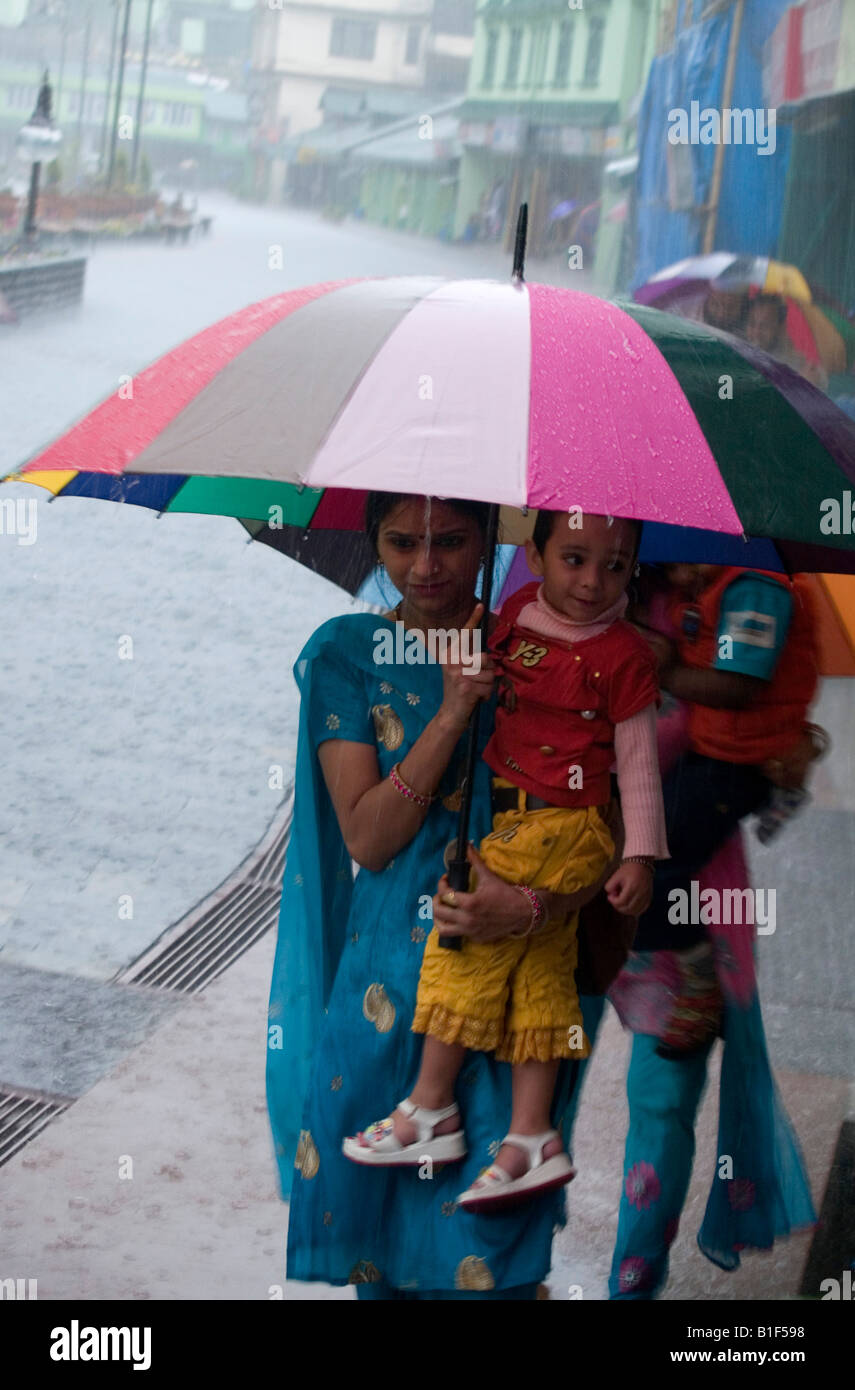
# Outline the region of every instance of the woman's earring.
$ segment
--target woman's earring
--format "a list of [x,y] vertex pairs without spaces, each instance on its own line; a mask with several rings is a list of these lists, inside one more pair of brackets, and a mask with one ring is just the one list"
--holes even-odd
[[636,564],[634,571],[634,576],[636,579],[640,577],[641,573],[641,568],[640,564]]

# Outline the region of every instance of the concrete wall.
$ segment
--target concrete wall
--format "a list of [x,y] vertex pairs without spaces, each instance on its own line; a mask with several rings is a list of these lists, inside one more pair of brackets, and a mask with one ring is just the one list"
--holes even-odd
[[409,231],[425,236],[450,235],[455,211],[456,183],[440,183],[440,175],[435,171],[379,164],[365,172],[361,181],[360,200],[367,221],[397,229]]
[[0,267],[0,293],[8,306],[19,317],[25,317],[36,312],[61,308],[80,302],[83,296],[86,258],[82,257],[58,258]]
[[[422,35],[418,63],[408,65],[404,63],[407,31],[410,23],[418,23],[417,19],[396,18],[376,19],[373,13],[364,15],[366,21],[377,24],[375,53],[372,61],[334,56],[329,53],[334,14],[326,14],[317,10],[305,10],[295,5],[284,12],[279,28],[276,52],[276,67],[291,72],[325,76],[327,83],[339,80],[376,84],[389,83],[417,86],[422,79],[425,43]],[[354,13],[354,19],[362,17]]]

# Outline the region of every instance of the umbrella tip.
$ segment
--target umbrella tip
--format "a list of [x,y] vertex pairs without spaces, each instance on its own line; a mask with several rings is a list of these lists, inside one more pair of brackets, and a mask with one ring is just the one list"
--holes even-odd
[[515,235],[514,256],[512,274],[512,279],[522,282],[524,278],[524,265],[527,235],[528,203],[521,203],[519,210]]

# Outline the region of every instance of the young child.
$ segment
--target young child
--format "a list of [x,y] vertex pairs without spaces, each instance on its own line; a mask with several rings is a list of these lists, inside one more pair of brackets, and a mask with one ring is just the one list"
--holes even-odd
[[760,348],[793,368],[821,390],[827,391],[829,381],[828,374],[819,362],[810,362],[791,342],[786,327],[788,312],[787,303],[783,296],[761,292],[750,299],[745,319],[744,336],[749,343]]
[[813,748],[805,719],[818,679],[814,613],[809,590],[797,576],[711,565],[675,565],[667,567],[678,594],[672,613],[679,635],[676,650],[660,639],[660,678],[663,688],[689,705],[688,747],[662,783],[671,858],[656,871],[652,903],[640,919],[634,945],[636,951],[687,949],[707,942],[703,921],[686,920],[679,904],[691,903],[692,880],[743,819],[766,805],[774,784],[791,785],[790,770],[804,768],[806,742]]
[[[748,882],[742,851],[715,823],[746,769],[731,768],[732,788],[719,800],[712,779],[723,771],[714,764],[736,762],[736,740],[743,730],[741,715],[722,705],[712,718],[729,724],[730,734],[725,757],[709,759],[698,753],[709,737],[698,730],[698,719],[711,717],[684,700],[672,700],[675,689],[711,701],[764,695],[765,674],[771,673],[788,637],[792,602],[798,601],[805,632],[793,631],[790,640],[799,642],[799,661],[807,675],[803,698],[816,679],[809,607],[802,612],[804,582],[796,581],[791,595],[789,580],[757,572],[693,565],[673,565],[644,572],[640,583],[641,599],[627,614],[659,651],[664,704],[658,727],[660,762],[665,764],[666,804],[677,824],[668,823],[672,860],[661,868],[660,876],[685,872],[677,853],[686,851],[679,826],[687,821],[683,835],[711,827],[713,837],[723,836],[719,850],[730,842],[732,883],[715,850],[706,863],[698,865],[699,898],[712,879],[742,889]],[[698,939],[687,927],[704,923],[670,922],[671,946],[657,945],[657,958],[643,947],[655,927],[649,914],[634,940],[634,965],[623,973],[609,995],[623,1021],[636,1031],[657,1034],[656,1054],[674,1061],[705,1050],[721,1029],[724,1000],[719,983],[722,927],[736,935],[724,937],[736,963],[747,937],[740,910],[736,921],[709,921],[717,930]],[[786,794],[805,794],[803,785],[811,763],[828,746],[828,736],[815,725],[806,724],[794,743],[789,716],[781,727],[767,702],[762,717],[766,758],[759,766],[762,775]],[[675,799],[681,790],[686,793],[698,770],[708,782],[709,804],[681,810]],[[694,758],[682,765],[678,778],[672,781],[669,773],[686,741],[690,722],[694,722]],[[756,733],[746,721],[744,753],[756,758]],[[785,818],[787,804],[774,807],[776,824]],[[719,968],[712,936],[718,938]],[[648,963],[638,975],[643,954]],[[752,781],[757,770],[747,767]]]
[[502,673],[495,730],[483,757],[495,773],[493,830],[479,846],[486,867],[524,894],[532,912],[526,930],[487,943],[465,940],[459,952],[441,948],[436,927],[427,938],[412,1031],[426,1034],[420,1075],[409,1097],[393,1115],[344,1140],[343,1152],[356,1162],[385,1167],[462,1159],[466,1148],[453,1088],[467,1049],[490,1051],[513,1065],[511,1129],[493,1163],[457,1201],[466,1209],[479,1210],[526,1198],[569,1181],[575,1174],[559,1134],[551,1127],[550,1110],[560,1060],[584,1058],[589,1052],[575,985],[577,911],[548,919],[540,889],[566,897],[594,884],[603,876],[615,853],[606,819],[611,795],[610,770],[616,760],[626,834],[624,859],[605,885],[613,907],[631,916],[649,903],[655,859],[667,856],[655,732],[658,695],[654,656],[648,644],[622,619],[639,546],[641,523],[602,516],[541,512],[527,550],[529,565],[544,581],[527,585],[505,603],[490,645]]

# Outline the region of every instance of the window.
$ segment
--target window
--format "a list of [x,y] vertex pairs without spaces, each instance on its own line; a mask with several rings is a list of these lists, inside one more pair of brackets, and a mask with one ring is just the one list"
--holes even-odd
[[193,122],[193,107],[179,102],[163,103],[161,119],[163,124],[174,126],[190,126]]
[[573,28],[573,23],[569,21],[562,21],[559,26],[558,46],[557,46],[553,79],[553,86],[565,89],[569,84],[570,65],[572,52]]
[[490,88],[494,86],[499,34],[498,30],[494,29],[488,31],[484,66],[481,87]]
[[26,108],[30,111],[34,110],[38,94],[39,88],[35,86],[10,86],[7,90],[7,106],[20,109]]
[[605,24],[605,18],[594,16],[589,20],[588,33],[588,42],[586,54],[583,81],[584,85],[594,85],[598,82],[602,53]]
[[523,40],[523,28],[515,26],[510,29],[509,36],[509,45],[504,84],[507,87],[517,86]]
[[329,52],[330,56],[348,57],[366,61],[374,60],[377,25],[369,22],[335,17],[332,23]]
[[405,65],[414,65],[418,64],[421,30],[420,25],[409,25],[407,31],[405,56],[404,61]]

